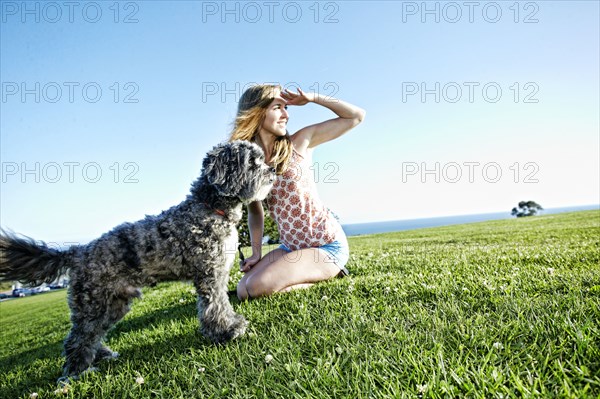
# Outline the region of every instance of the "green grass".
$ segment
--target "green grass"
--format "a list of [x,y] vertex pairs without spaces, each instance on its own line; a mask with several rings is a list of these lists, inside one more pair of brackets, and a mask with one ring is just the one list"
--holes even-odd
[[[144,299],[136,301],[130,314],[108,334],[108,344],[122,355],[118,360],[102,364],[99,372],[88,374],[72,384],[66,394],[55,394],[55,381],[62,369],[61,343],[69,328],[68,313],[64,291],[0,303],[0,398],[28,398],[33,391],[41,397],[140,398],[255,398],[268,397],[301,398],[385,398],[389,397],[426,398],[466,397],[481,398],[539,397],[600,398],[600,211],[588,211],[436,228],[350,238],[352,277],[318,284],[310,289],[242,303],[232,298],[234,308],[251,322],[248,334],[224,346],[213,346],[198,334],[194,296],[188,283],[171,283],[144,290]],[[242,275],[233,269],[230,289]],[[144,384],[136,384],[136,377],[143,377]]]

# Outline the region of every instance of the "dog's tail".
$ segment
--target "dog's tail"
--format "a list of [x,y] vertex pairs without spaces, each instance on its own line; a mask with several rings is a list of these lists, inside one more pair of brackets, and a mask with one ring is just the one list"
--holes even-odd
[[19,237],[0,229],[0,281],[19,281],[26,284],[37,285],[54,282],[69,269],[73,262],[73,253],[71,250],[67,251],[62,251],[48,247],[44,242],[36,243],[36,241],[28,237]]

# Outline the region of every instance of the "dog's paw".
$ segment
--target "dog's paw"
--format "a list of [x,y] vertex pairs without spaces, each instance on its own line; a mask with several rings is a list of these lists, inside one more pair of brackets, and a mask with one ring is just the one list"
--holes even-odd
[[229,321],[227,328],[219,328],[219,326],[211,326],[203,325],[201,328],[201,333],[213,342],[218,344],[227,342],[244,334],[248,323],[244,317],[238,314],[233,314]]
[[68,385],[70,385],[70,383],[77,380],[77,377],[73,376],[63,376],[57,379],[57,385],[61,387]]
[[93,373],[99,371],[99,369],[95,367],[90,367],[77,374],[68,375],[58,378],[57,383],[60,386],[65,386],[77,380],[86,374],[91,373]]
[[248,322],[244,317],[238,314],[234,315],[235,322],[231,325],[229,330],[231,334],[231,338],[229,339],[233,339],[238,337],[244,334],[249,323]]
[[114,360],[118,358],[119,357],[119,353],[113,351],[106,347],[101,347],[97,352],[95,356],[93,364],[97,364],[101,361],[108,360]]

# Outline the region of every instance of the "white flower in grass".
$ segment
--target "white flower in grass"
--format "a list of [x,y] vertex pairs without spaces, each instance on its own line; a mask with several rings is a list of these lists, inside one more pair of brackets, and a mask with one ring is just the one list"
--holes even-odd
[[38,397],[38,393],[36,392],[34,392],[30,394],[30,398],[33,399],[37,399]]
[[328,299],[328,298],[325,294],[321,299],[321,301],[327,301]]
[[341,355],[343,352],[343,348],[339,346],[336,346],[335,350],[338,355]]
[[549,267],[548,269],[547,267],[547,272],[550,276],[554,275],[555,271],[555,269],[551,267]]
[[179,303],[184,303],[185,301],[182,297],[180,300],[179,298]]
[[492,371],[492,377],[494,380],[498,380],[500,376],[500,374],[496,368],[495,367]]
[[265,357],[265,363],[270,364],[273,360],[274,359],[272,355],[271,354],[267,354]]
[[143,377],[139,376],[135,379],[136,384],[141,385],[145,383],[143,382],[145,382]]
[[199,367],[198,370],[198,372],[203,373],[206,371],[205,367]]
[[418,394],[422,394],[421,395],[425,393],[427,389],[427,384],[422,384],[424,385],[417,385],[417,390]]
[[502,350],[504,348],[503,344],[499,342],[495,342],[493,345],[494,348],[498,350]]

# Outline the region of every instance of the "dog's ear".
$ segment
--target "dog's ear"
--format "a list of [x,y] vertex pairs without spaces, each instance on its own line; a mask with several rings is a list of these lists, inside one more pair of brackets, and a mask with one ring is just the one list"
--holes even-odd
[[239,165],[231,165],[236,162],[237,158],[233,153],[230,142],[216,146],[208,152],[203,162],[203,172],[209,184],[216,188],[220,195],[227,196],[234,196],[238,194],[237,186],[231,168]]

